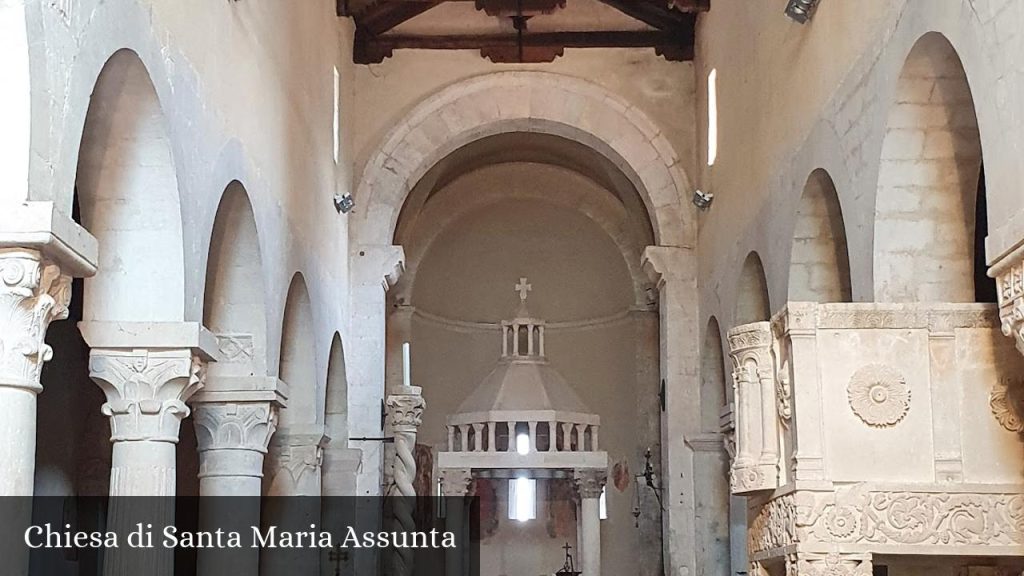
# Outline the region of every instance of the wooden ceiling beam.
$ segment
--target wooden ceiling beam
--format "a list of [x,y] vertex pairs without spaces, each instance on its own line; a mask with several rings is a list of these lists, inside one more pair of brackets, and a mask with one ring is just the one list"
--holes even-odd
[[672,30],[692,25],[693,16],[671,8],[664,0],[597,0],[600,2],[616,9],[628,16],[660,30]]
[[[610,48],[614,47],[653,48],[670,60],[693,60],[693,29],[670,32],[660,31],[596,31],[527,33],[520,36],[512,34],[424,35],[413,35],[357,36],[356,63],[378,63],[399,49],[457,50],[478,49],[488,55],[500,54],[501,61],[536,61],[529,55],[546,54],[560,55],[565,48]],[[517,54],[520,59],[512,60],[507,54]],[[550,57],[538,61],[550,61]]]
[[416,0],[418,1],[384,2],[379,2],[353,15],[358,28],[372,35],[380,35],[421,14],[443,3],[448,0]]

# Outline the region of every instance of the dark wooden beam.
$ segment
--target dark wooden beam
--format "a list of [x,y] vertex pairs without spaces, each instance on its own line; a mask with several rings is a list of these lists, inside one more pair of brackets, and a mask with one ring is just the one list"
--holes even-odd
[[[512,34],[440,35],[399,35],[391,34],[383,36],[357,35],[356,63],[376,63],[391,55],[394,50],[405,49],[449,50],[480,49],[485,55],[496,56],[502,61],[533,61],[528,58],[545,58],[539,61],[549,61],[552,54],[557,56],[566,48],[611,48],[615,47],[654,48],[659,53],[672,60],[693,60],[693,28],[685,28],[675,31],[593,31],[526,33],[521,36]],[[512,55],[519,55],[519,60],[512,60]]]
[[629,16],[659,30],[672,30],[691,25],[693,16],[671,8],[665,0],[598,0],[602,3],[612,7]]
[[372,35],[380,35],[417,16],[445,2],[447,0],[430,0],[422,1],[382,2],[369,7],[353,15],[358,28]]

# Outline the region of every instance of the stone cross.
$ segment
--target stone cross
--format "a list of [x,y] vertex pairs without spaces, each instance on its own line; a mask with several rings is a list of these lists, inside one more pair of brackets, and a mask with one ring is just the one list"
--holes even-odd
[[521,301],[525,302],[527,300],[529,292],[532,291],[532,284],[529,284],[526,277],[521,277],[519,283],[515,285],[515,290],[520,294]]

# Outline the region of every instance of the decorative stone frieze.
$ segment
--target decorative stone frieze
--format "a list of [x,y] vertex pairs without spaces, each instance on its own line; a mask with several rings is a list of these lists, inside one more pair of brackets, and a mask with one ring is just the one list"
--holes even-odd
[[774,342],[771,326],[767,321],[735,327],[727,333],[733,364],[733,383],[736,402],[735,411],[735,456],[732,463],[730,478],[733,494],[745,494],[777,488],[779,483],[778,412],[776,379],[772,347]]
[[12,386],[41,391],[40,375],[44,363],[52,358],[53,351],[45,342],[46,331],[51,321],[67,319],[71,296],[71,277],[61,271],[60,266],[44,257],[39,251],[8,248],[0,248],[0,386]]
[[111,420],[112,442],[144,440],[177,443],[180,421],[188,416],[190,411],[185,401],[204,386],[205,364],[192,350],[153,351],[144,349],[130,350],[94,349],[90,355],[90,376],[100,387],[108,399],[101,409]]
[[847,390],[848,402],[854,413],[866,424],[873,427],[884,428],[896,425],[905,417],[910,408],[911,391],[904,377],[894,368],[880,363],[873,363],[865,366],[855,372],[848,383]]
[[853,489],[839,492],[795,492],[775,498],[761,507],[751,521],[748,536],[749,551],[753,557],[762,558],[796,545],[863,545],[1013,547],[1024,543],[1024,494],[890,491],[874,491]]
[[829,553],[824,554],[800,553],[788,555],[786,566],[786,576],[871,576],[873,572],[873,567],[870,555]]

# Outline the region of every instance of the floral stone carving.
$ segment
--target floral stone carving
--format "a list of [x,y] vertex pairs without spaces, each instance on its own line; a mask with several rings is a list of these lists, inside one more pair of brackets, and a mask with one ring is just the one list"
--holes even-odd
[[911,391],[903,376],[893,368],[882,364],[869,364],[856,371],[851,378],[847,388],[849,403],[854,413],[870,427],[890,427],[899,423],[906,415],[910,408]]
[[1021,417],[1024,406],[1019,397],[1015,396],[1011,390],[1012,386],[1020,386],[1020,382],[1012,378],[1002,378],[991,390],[989,398],[989,404],[993,414],[1000,425],[1009,432],[1019,433],[1024,432],[1024,421]]

